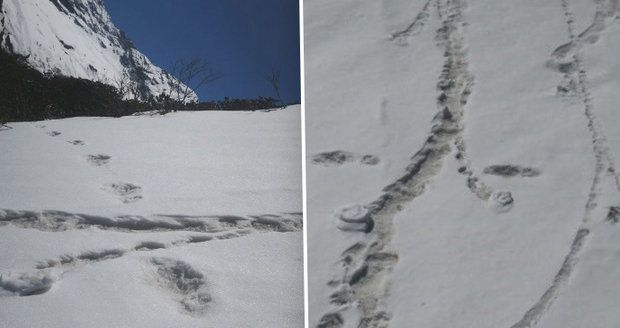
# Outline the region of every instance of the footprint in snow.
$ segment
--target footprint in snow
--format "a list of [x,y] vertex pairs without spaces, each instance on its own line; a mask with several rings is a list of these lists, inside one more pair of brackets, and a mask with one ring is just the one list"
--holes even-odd
[[46,134],[52,137],[56,137],[55,136],[61,135],[61,132],[57,131],[51,131]]
[[87,157],[87,161],[92,164],[96,166],[102,166],[110,162],[111,156],[104,154],[98,154],[96,155],[88,155]]
[[312,162],[317,165],[332,166],[339,166],[345,164],[354,162],[358,162],[363,165],[367,165],[372,166],[379,164],[380,160],[377,156],[368,154],[364,155],[349,152],[345,151],[338,150],[336,151],[326,152],[317,154],[312,157]]
[[511,192],[505,191],[498,191],[491,194],[489,201],[492,207],[499,213],[505,213],[511,210],[514,204],[514,200],[512,196]]
[[34,273],[25,273],[19,274],[15,273],[11,273],[0,275],[0,297],[15,296],[26,296],[39,295],[45,293],[50,290],[58,278],[53,270],[44,270]]
[[85,144],[85,142],[81,140],[73,140],[71,141],[66,141],[69,143],[73,145],[80,146],[86,145]]
[[484,174],[500,176],[505,177],[534,177],[538,176],[542,173],[539,169],[531,167],[523,167],[518,165],[503,164],[499,165],[492,165],[484,168],[483,172]]
[[112,183],[105,186],[104,185],[104,189],[113,194],[119,197],[123,203],[132,203],[140,200],[144,197],[141,195],[142,189],[140,186],[129,183],[117,182],[119,183]]
[[158,257],[153,257],[150,261],[154,267],[156,274],[155,281],[162,289],[166,290],[168,295],[178,302],[180,309],[184,312],[191,315],[202,315],[207,311],[209,304],[213,300],[207,288],[207,283],[204,275],[186,262],[170,258]]

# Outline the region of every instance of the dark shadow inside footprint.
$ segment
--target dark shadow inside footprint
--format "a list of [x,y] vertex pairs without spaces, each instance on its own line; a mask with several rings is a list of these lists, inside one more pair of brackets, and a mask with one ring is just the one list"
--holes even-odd
[[200,243],[209,241],[213,240],[213,237],[204,235],[203,236],[199,235],[194,235],[196,236],[190,236],[188,240],[188,243]]
[[380,160],[377,156],[373,155],[363,155],[360,161],[362,164],[369,165],[375,165],[379,164]]
[[57,136],[61,134],[61,132],[57,131],[52,131],[47,133],[48,135],[53,137]]
[[317,326],[317,328],[339,328],[343,326],[344,324],[344,320],[342,316],[338,313],[328,313],[321,318]]
[[193,315],[205,314],[209,304],[212,300],[211,296],[206,289],[207,285],[204,275],[189,264],[182,261],[169,258],[152,258],[151,263],[155,266],[158,277],[158,281],[162,286],[170,291],[174,295],[176,300],[184,311]]
[[247,221],[248,219],[242,217],[229,215],[225,215],[223,216],[219,216],[218,219],[219,222],[234,226],[235,226],[241,221]]
[[523,167],[518,165],[502,164],[500,165],[492,165],[484,168],[483,173],[486,174],[499,176],[506,177],[518,177],[516,176],[525,177],[535,177],[540,175],[541,173],[539,169],[530,167]]
[[1,277],[0,275],[0,295],[5,296],[8,294],[10,296],[30,296],[43,294],[50,290],[55,280],[52,276],[47,275],[29,274],[23,274],[16,277]]
[[95,155],[88,155],[87,158],[88,162],[92,164],[97,166],[101,166],[106,164],[110,161],[111,157],[111,156],[104,154],[99,154]]
[[137,201],[143,198],[140,194],[142,187],[129,183],[113,183],[108,185],[109,190],[121,197],[121,200],[125,203],[129,203]]
[[167,247],[164,243],[152,241],[144,241],[137,245],[134,249],[138,251],[146,251],[150,250],[163,249]]
[[86,145],[84,144],[86,143],[81,140],[73,140],[71,141],[66,141],[69,143],[73,145],[80,146]]
[[610,207],[607,217],[606,216],[606,221],[612,223],[612,224],[616,224],[620,222],[620,207],[615,206],[611,206],[613,207]]
[[312,159],[314,164],[333,165],[340,165],[352,161],[355,156],[354,154],[349,152],[337,150],[337,151],[326,152],[314,155]]
[[337,166],[342,165],[347,163],[358,162],[364,165],[376,165],[381,161],[377,156],[368,154],[362,155],[350,152],[339,150],[316,154],[312,158],[313,164],[329,166]]

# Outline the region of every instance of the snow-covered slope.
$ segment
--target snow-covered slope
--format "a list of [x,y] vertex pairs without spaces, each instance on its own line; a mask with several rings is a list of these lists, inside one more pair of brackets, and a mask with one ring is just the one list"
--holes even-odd
[[308,174],[309,317],[311,326],[323,328],[348,327],[616,327],[620,319],[616,308],[620,301],[620,245],[620,185],[616,160],[620,155],[620,133],[617,128],[620,78],[620,14],[618,0],[585,1],[569,0],[540,1],[484,0],[343,1],[307,0],[304,5]]
[[165,115],[112,118],[82,118],[10,124],[10,128],[0,128],[0,268],[0,327],[292,327],[303,327],[303,256],[302,252],[300,106],[290,106],[285,110],[269,112],[184,112]]
[[[164,92],[168,94],[179,84],[178,80],[150,62],[148,58],[137,50],[124,33],[114,26],[102,0],[1,0],[0,5],[0,46],[3,50],[26,57],[29,64],[40,71],[98,81],[115,86],[122,81],[131,81],[139,95],[129,95],[145,99],[151,96],[156,97]],[[198,100],[193,92],[189,100]]]

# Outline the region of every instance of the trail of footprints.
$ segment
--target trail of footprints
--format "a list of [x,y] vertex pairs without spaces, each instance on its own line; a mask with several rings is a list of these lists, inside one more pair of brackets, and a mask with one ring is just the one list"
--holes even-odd
[[587,73],[581,58],[581,52],[584,46],[597,42],[602,32],[614,21],[620,17],[620,7],[617,0],[603,0],[596,3],[597,8],[593,23],[577,36],[574,30],[574,16],[569,7],[568,0],[561,0],[561,4],[566,21],[568,34],[570,38],[569,42],[556,48],[547,64],[551,68],[562,74],[563,78],[557,88],[557,95],[569,100],[578,99],[583,103],[584,112],[591,135],[592,148],[595,159],[595,171],[588,198],[585,205],[585,213],[581,224],[574,237],[568,253],[565,257],[559,270],[549,286],[534,305],[528,309],[520,320],[511,326],[511,328],[530,328],[539,325],[545,315],[550,309],[571,276],[586,243],[591,235],[590,230],[592,225],[606,221],[612,224],[617,223],[620,211],[618,206],[610,206],[606,216],[597,218],[601,191],[601,186],[610,179],[615,186],[615,200],[620,197],[620,180],[613,157],[609,150],[606,137],[595,114],[591,90]]
[[[372,327],[388,327],[391,319],[391,314],[384,303],[389,287],[387,276],[398,260],[398,255],[391,247],[393,217],[402,207],[423,193],[425,186],[439,171],[442,161],[451,152],[451,145],[463,129],[462,117],[463,111],[472,81],[467,69],[462,33],[462,22],[461,11],[463,3],[459,1],[448,0],[442,7],[446,10],[441,28],[437,32],[437,39],[440,46],[444,47],[446,60],[438,86],[439,95],[438,100],[439,112],[434,118],[431,133],[422,147],[413,157],[403,176],[383,189],[383,193],[374,201],[366,205],[356,205],[342,209],[337,214],[341,223],[338,227],[344,231],[360,231],[365,233],[363,240],[351,246],[342,253],[340,262],[342,273],[327,284],[335,289],[329,300],[335,307],[334,311],[326,314],[319,321],[318,328],[329,328],[342,327],[345,323],[343,313],[353,308],[358,314],[359,321],[356,325],[361,328]],[[425,12],[429,7],[427,3],[419,17],[428,16]]]
[[[102,190],[106,191],[120,200],[124,204],[134,203],[143,199],[142,192],[142,187],[128,182],[119,181],[108,183],[102,186]],[[103,167],[109,164],[112,160],[112,156],[102,153],[97,154],[89,154],[85,156],[86,162],[95,167]],[[76,139],[74,140],[67,140],[66,142],[75,146],[84,146],[87,144],[82,140]],[[53,130],[45,133],[53,138],[62,134],[62,132]],[[36,125],[35,127],[42,129],[46,128],[46,125]]]
[[[471,91],[473,78],[467,69],[466,54],[462,32],[461,10],[464,2],[456,0],[437,0],[434,5],[443,24],[437,34],[438,43],[444,46],[446,61],[438,86],[440,111],[435,118],[431,134],[422,148],[414,155],[405,175],[384,189],[384,194],[370,204],[347,207],[339,211],[337,215],[341,222],[340,229],[347,231],[362,231],[366,233],[365,241],[356,243],[341,254],[342,276],[327,283],[335,289],[329,300],[337,309],[324,315],[319,322],[318,328],[337,328],[345,325],[343,312],[355,306],[361,314],[357,327],[388,327],[391,316],[383,303],[389,284],[385,277],[399,259],[397,253],[390,249],[392,217],[402,204],[411,201],[424,191],[424,186],[436,173],[451,144],[455,147],[459,173],[466,176],[468,189],[481,200],[491,200],[499,212],[510,210],[514,203],[511,192],[505,191],[493,191],[473,173],[462,134],[463,126],[462,122],[463,108]],[[563,74],[563,78],[557,88],[557,95],[569,100],[577,98],[583,102],[587,124],[592,136],[593,151],[596,161],[594,177],[587,203],[582,226],[577,230],[569,251],[552,283],[539,299],[512,328],[535,327],[550,308],[571,275],[590,233],[590,228],[595,220],[593,216],[598,205],[601,185],[605,179],[611,179],[620,193],[620,178],[613,158],[608,148],[606,138],[595,115],[588,78],[580,56],[580,51],[585,45],[595,43],[607,26],[620,18],[620,6],[617,0],[598,1],[593,23],[579,35],[575,35],[573,26],[574,18],[568,7],[568,0],[561,0],[571,41],[557,48],[553,53],[547,66]],[[482,173],[508,178],[517,177],[531,178],[541,174],[540,169],[507,164],[487,166]],[[420,32],[429,16],[427,2],[414,21],[404,30],[393,34],[391,39],[400,45],[407,45],[410,37]],[[610,206],[604,220],[612,225],[620,221],[620,206]]]
[[[66,254],[54,259],[40,260],[32,272],[20,273],[0,273],[0,297],[28,296],[45,294],[65,275],[84,266],[106,261],[110,261],[127,255],[180,247],[185,245],[237,238],[256,233],[275,232],[297,232],[302,230],[302,213],[286,213],[243,216],[227,215],[202,216],[176,215],[154,215],[150,216],[126,215],[110,217],[50,210],[36,211],[0,209],[0,227],[9,224],[20,228],[54,232],[79,229],[97,229],[105,231],[109,230],[130,233],[139,233],[185,231],[189,233],[186,237],[167,243],[150,240],[143,241],[128,249],[118,248],[85,251],[77,254]],[[204,314],[212,300],[207,287],[206,277],[188,263],[172,258],[153,256],[148,259],[148,263],[153,269],[153,282],[177,302],[181,311],[190,315],[199,315]],[[118,196],[125,204],[141,199],[141,187],[130,183],[118,182],[105,185],[105,189]],[[105,154],[86,155],[86,161],[96,167],[106,166],[113,158]],[[84,146],[85,142],[81,140],[66,141],[75,146]],[[48,135],[57,136],[62,133],[53,130]],[[47,127],[43,125],[36,125],[41,129]]]
[[[285,213],[276,215],[236,216],[200,216],[162,215],[154,217],[130,216],[122,216],[111,218],[56,211],[46,211],[42,212],[24,211],[0,210],[0,223],[14,225],[21,228],[36,229],[55,232],[76,229],[97,228],[103,230],[113,230],[127,232],[187,231],[192,233],[183,238],[167,243],[149,240],[143,241],[128,249],[117,248],[87,251],[76,254],[66,254],[54,259],[41,260],[32,272],[0,274],[0,297],[39,295],[48,292],[64,275],[81,267],[99,262],[108,261],[139,252],[149,252],[192,244],[237,238],[254,233],[275,232],[293,232],[302,230],[302,213]],[[153,267],[156,274],[155,282],[166,291],[178,303],[180,310],[191,315],[204,314],[211,300],[204,275],[188,263],[175,259],[155,256],[149,259],[149,264]]]
[[[464,124],[463,120],[464,108],[472,91],[473,77],[468,68],[467,53],[463,31],[465,23],[461,14],[465,4],[463,0],[436,0],[433,5],[442,24],[435,35],[438,45],[444,49],[445,62],[437,85],[438,95],[437,102],[439,110],[432,122],[431,132],[421,149],[415,153],[403,176],[383,189],[383,193],[374,201],[365,205],[353,205],[339,210],[336,214],[339,220],[339,229],[346,232],[363,232],[362,241],[357,242],[341,253],[339,264],[342,271],[327,284],[334,289],[329,300],[335,309],[320,318],[317,328],[336,328],[345,326],[345,313],[352,310],[357,311],[359,320],[355,325],[360,328],[390,327],[391,314],[384,303],[389,289],[388,275],[399,260],[398,254],[390,245],[393,233],[392,221],[394,216],[402,207],[423,193],[426,186],[439,171],[443,161],[454,147],[455,159],[459,164],[458,173],[465,175],[467,188],[479,199],[490,202],[499,213],[509,211],[515,202],[510,191],[494,191],[475,174],[468,157],[463,136]],[[408,45],[408,39],[421,31],[429,18],[432,3],[428,1],[414,20],[406,29],[392,34],[390,39],[398,45]],[[508,178],[515,177],[534,177],[541,174],[539,169],[506,164],[488,166],[482,173]]]
[[398,45],[405,46],[409,44],[411,38],[421,32],[425,26],[429,18],[430,12],[431,0],[427,0],[422,9],[416,16],[412,22],[404,29],[400,31],[391,34],[390,39],[398,44]]

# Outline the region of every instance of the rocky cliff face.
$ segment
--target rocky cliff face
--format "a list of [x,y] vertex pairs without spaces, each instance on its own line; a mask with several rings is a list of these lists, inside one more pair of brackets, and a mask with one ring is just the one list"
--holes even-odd
[[[43,72],[93,80],[116,86],[120,83],[127,84],[132,91],[126,97],[144,100],[164,94],[170,94],[180,82],[165,71],[151,63],[145,55],[139,52],[125,34],[113,24],[102,0],[0,0],[0,48],[7,52],[23,56],[31,66]],[[190,100],[197,101],[197,96],[193,93]]]

